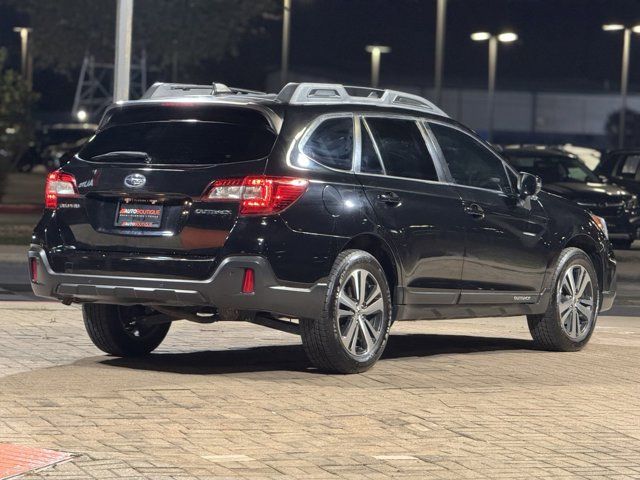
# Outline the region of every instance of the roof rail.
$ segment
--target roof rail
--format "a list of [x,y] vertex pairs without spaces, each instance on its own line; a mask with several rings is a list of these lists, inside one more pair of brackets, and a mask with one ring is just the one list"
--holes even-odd
[[210,95],[215,96],[240,94],[253,95],[266,95],[266,93],[257,91],[229,87],[221,83],[214,83],[206,85],[169,83],[157,82],[147,89],[141,99],[169,98],[199,95]]
[[442,116],[449,116],[430,101],[420,96],[393,90],[384,90],[365,87],[351,86],[344,86],[340,84],[320,83],[288,83],[275,98],[284,103],[295,105],[303,105],[345,103],[393,107],[419,111]]

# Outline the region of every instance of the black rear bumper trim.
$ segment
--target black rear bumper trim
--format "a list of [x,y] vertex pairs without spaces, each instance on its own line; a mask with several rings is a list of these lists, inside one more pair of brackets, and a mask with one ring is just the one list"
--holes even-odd
[[[220,309],[231,309],[251,311],[262,311],[297,318],[319,318],[328,285],[322,281],[309,285],[289,285],[277,279],[268,261],[262,256],[231,256],[224,259],[210,278],[203,280],[193,280],[72,274],[54,272],[49,264],[45,250],[40,246],[32,245],[28,253],[29,258],[38,258],[38,281],[32,284],[33,291],[38,296],[82,303],[94,302],[129,305],[134,304],[180,306],[214,306]],[[251,267],[255,272],[254,293],[244,294],[241,289],[244,270]]]

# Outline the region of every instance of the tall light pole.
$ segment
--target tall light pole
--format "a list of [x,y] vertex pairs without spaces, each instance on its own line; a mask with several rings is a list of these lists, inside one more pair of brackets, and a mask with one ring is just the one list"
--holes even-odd
[[487,41],[489,46],[488,69],[488,142],[493,141],[494,114],[495,108],[495,91],[497,70],[498,52],[498,47],[499,43],[510,43],[514,42],[518,39],[518,35],[512,32],[506,32],[496,35],[486,32],[476,32],[471,35],[472,40],[478,42],[483,42]]
[[20,35],[21,45],[21,74],[23,78],[27,83],[30,90],[32,86],[32,73],[29,45],[29,39],[32,29],[28,27],[16,27],[12,30]]
[[435,53],[434,86],[436,103],[440,103],[442,99],[442,90],[444,66],[444,52],[446,33],[446,18],[447,0],[437,0],[437,11],[436,32]]
[[117,0],[116,27],[115,57],[114,66],[114,102],[129,100],[130,84],[131,51],[133,8],[134,0]]
[[379,84],[380,72],[381,55],[385,53],[391,53],[391,48],[387,46],[379,45],[366,45],[366,51],[371,54],[371,85],[373,88],[377,88]]
[[623,49],[622,62],[621,85],[621,111],[619,117],[619,148],[624,148],[626,136],[626,121],[627,105],[630,55],[631,43],[631,34],[634,33],[640,34],[640,24],[633,27],[626,27],[620,24],[604,24],[602,30],[609,32],[623,31]]
[[287,83],[288,79],[289,59],[290,43],[291,12],[291,8],[292,0],[283,0],[283,21],[281,63],[281,84],[284,85]]

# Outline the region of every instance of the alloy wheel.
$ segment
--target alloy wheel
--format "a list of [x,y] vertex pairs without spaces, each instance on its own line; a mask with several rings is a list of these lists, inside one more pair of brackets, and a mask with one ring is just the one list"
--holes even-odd
[[338,328],[342,343],[345,348],[352,356],[359,357],[367,356],[378,347],[383,333],[385,313],[385,308],[382,291],[377,280],[369,271],[362,269],[356,269],[351,273],[343,284],[339,293],[337,317]]
[[582,340],[588,336],[592,325],[595,319],[595,310],[596,306],[593,283],[587,269],[581,265],[573,265],[565,273],[563,278],[559,285],[557,295],[557,302],[560,319],[560,323],[565,333],[573,340],[577,342]]

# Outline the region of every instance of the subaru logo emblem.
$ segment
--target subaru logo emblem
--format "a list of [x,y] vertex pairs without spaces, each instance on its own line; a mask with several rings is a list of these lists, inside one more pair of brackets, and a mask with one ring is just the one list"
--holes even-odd
[[138,173],[134,173],[125,177],[124,182],[125,186],[132,188],[139,188],[145,185],[146,181],[146,177],[143,175]]

